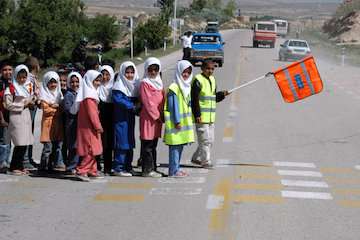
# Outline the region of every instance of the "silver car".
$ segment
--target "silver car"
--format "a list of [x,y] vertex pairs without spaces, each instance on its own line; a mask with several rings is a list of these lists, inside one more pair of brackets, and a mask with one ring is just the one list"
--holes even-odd
[[279,56],[279,60],[282,61],[286,61],[290,59],[294,60],[298,60],[303,58],[311,54],[311,51],[307,41],[303,40],[295,39],[289,39],[284,42],[284,43],[280,45]]

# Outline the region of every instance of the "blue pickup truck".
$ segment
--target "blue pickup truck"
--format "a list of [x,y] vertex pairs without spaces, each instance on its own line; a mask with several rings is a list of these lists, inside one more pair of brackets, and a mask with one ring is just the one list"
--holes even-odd
[[224,50],[223,45],[225,44],[220,33],[194,33],[192,40],[192,46],[191,55],[189,61],[194,65],[199,62],[202,62],[206,60],[212,60],[217,63],[219,67],[222,67],[224,60]]

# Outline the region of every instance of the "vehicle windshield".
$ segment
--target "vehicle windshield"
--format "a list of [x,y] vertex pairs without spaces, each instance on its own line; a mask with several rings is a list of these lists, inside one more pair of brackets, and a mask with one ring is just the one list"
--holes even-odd
[[257,24],[257,29],[259,30],[270,31],[274,31],[275,29],[275,24]]
[[220,43],[220,39],[219,36],[194,36],[193,39],[193,43],[196,44],[218,44]]
[[279,27],[286,27],[287,26],[286,22],[276,22],[276,25]]
[[307,43],[302,41],[290,41],[289,44],[290,47],[308,47]]

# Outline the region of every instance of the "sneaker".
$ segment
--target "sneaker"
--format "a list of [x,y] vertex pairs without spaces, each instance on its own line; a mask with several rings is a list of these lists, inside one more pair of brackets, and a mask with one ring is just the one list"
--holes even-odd
[[187,174],[189,173],[187,173],[183,171],[179,170],[175,175],[168,176],[170,177],[177,178],[182,178],[190,176]]
[[113,176],[124,177],[132,177],[133,175],[129,172],[122,171],[120,172],[115,172],[114,171]]
[[196,165],[201,165],[204,163],[202,161],[194,159],[192,159],[191,162],[192,163]]
[[162,174],[155,171],[151,171],[150,173],[143,173],[142,176],[145,177],[157,178],[161,178],[163,176]]
[[76,174],[76,176],[75,174],[76,178],[80,180],[80,181],[89,182],[90,180],[90,179],[86,174],[80,175],[82,174]]
[[206,163],[202,163],[201,166],[202,168],[209,169],[214,169],[214,167],[211,163],[207,162],[204,162]]

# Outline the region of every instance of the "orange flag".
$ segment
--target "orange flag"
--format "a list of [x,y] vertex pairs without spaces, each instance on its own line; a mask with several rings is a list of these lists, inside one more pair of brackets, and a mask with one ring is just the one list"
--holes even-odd
[[284,68],[278,70],[273,73],[279,87],[284,100],[289,103],[291,103],[321,92],[323,88],[323,84],[314,59],[313,56],[309,56]]

